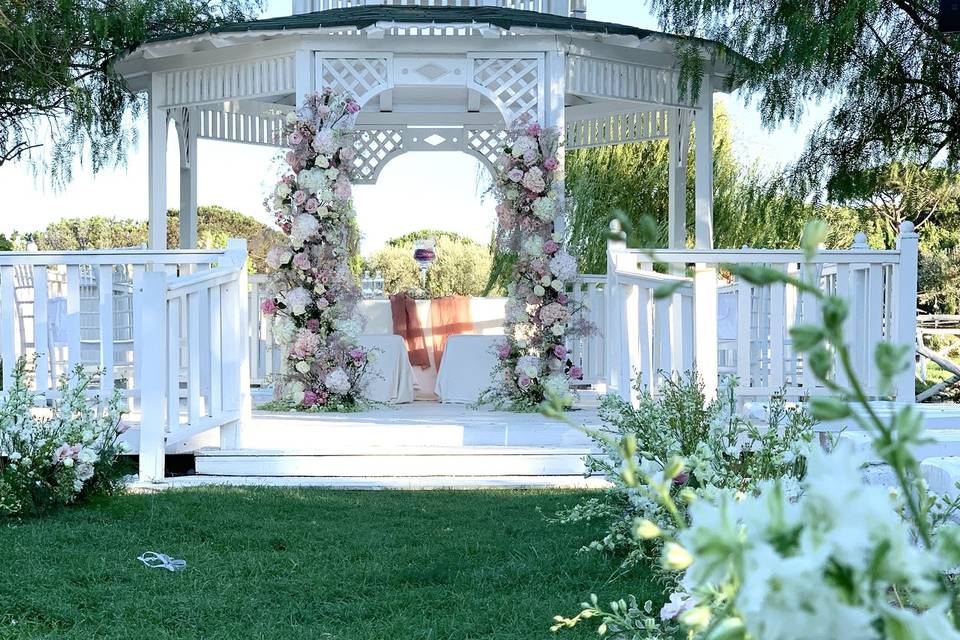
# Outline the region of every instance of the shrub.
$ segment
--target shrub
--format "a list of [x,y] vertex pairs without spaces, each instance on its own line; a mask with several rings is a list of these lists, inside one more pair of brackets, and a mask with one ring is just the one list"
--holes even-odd
[[[614,486],[600,498],[591,498],[558,515],[561,521],[600,519],[610,521],[606,535],[584,548],[624,554],[623,567],[628,568],[643,559],[657,558],[660,548],[659,539],[647,540],[634,536],[637,521],[647,520],[670,528],[671,517],[654,498],[623,480],[624,456],[631,457],[632,463],[649,475],[663,474],[677,458],[686,460],[688,471],[672,484],[671,491],[677,497],[682,491],[701,493],[724,489],[756,494],[763,482],[776,479],[785,482],[789,495],[797,495],[805,470],[805,461],[814,442],[812,420],[804,410],[786,406],[782,396],[775,396],[767,408],[767,425],[759,426],[737,414],[734,384],[726,385],[716,401],[706,402],[702,384],[693,371],[683,376],[664,380],[657,398],[644,392],[636,408],[618,396],[609,395],[602,398],[599,413],[605,427],[591,435],[602,452],[587,459],[590,469],[603,475]],[[635,444],[631,454],[620,444],[628,439]],[[683,510],[685,502],[678,500]]]
[[[482,296],[490,271],[493,257],[488,249],[469,239],[437,234],[436,239],[436,260],[428,271],[426,287],[432,298],[450,295]],[[375,253],[368,261],[367,267],[370,271],[382,273],[386,293],[394,294],[420,288],[420,270],[412,256],[415,239],[427,236],[415,233],[403,237],[404,242],[389,241],[386,247]]]
[[92,378],[79,367],[59,382],[59,396],[50,409],[38,408],[38,396],[29,390],[25,358],[15,364],[10,391],[0,403],[0,449],[4,457],[0,459],[0,515],[25,515],[38,514],[55,507],[79,501],[95,494],[111,493],[121,489],[125,463],[121,458],[126,446],[118,440],[127,427],[122,421],[122,400],[118,389],[107,402],[85,396]]

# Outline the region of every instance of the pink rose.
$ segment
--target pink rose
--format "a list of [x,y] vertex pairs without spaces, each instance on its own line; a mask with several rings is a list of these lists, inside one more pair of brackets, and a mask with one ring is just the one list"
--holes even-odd
[[569,376],[571,379],[580,380],[583,378],[583,374],[582,369],[578,366],[571,366],[569,372]]
[[296,146],[300,145],[303,141],[303,137],[301,133],[297,131],[295,131],[290,134],[289,138],[289,142],[291,146]]
[[309,213],[315,213],[319,207],[319,203],[317,199],[310,197],[306,202],[304,206],[305,210]]
[[275,313],[277,308],[275,300],[273,298],[269,298],[264,300],[261,304],[260,308],[262,313],[266,315],[271,315]]
[[293,168],[296,169],[299,163],[298,159],[296,155],[293,151],[289,151],[285,157],[287,163]]
[[532,382],[531,378],[525,375],[521,375],[516,382],[521,389],[525,390],[529,388]]
[[304,204],[307,199],[307,194],[302,190],[296,190],[292,195],[292,201],[296,206],[300,206]]
[[116,434],[122,434],[130,429],[130,424],[126,422],[120,421],[115,428]]
[[556,253],[560,248],[559,244],[552,240],[547,240],[543,246],[545,253],[552,254]]
[[303,404],[308,407],[313,406],[318,403],[318,396],[314,391],[308,390],[304,392],[303,400]]
[[559,293],[557,297],[557,302],[561,304],[562,305],[566,304],[568,302],[568,298],[567,294],[563,293]]
[[[320,326],[320,321],[314,318],[307,321],[306,326],[307,329],[314,332],[318,331]],[[318,306],[319,308],[319,303]]]
[[337,179],[334,184],[333,192],[335,197],[340,200],[346,200],[350,198],[352,192],[350,183],[347,180]]
[[330,116],[331,111],[330,107],[326,105],[320,105],[317,110],[318,115],[321,119],[325,119]]
[[304,252],[296,253],[293,259],[293,265],[297,268],[301,270],[306,270],[310,268],[310,260],[308,255]]
[[523,179],[524,175],[523,171],[518,168],[514,168],[509,171],[507,175],[509,179],[513,182],[518,183]]
[[551,157],[545,160],[544,164],[544,168],[548,171],[552,171],[556,169],[559,165],[558,159]]
[[556,345],[553,350],[554,354],[558,359],[562,359],[566,356],[567,352],[565,346],[561,345]]
[[541,133],[542,129],[539,124],[534,123],[527,127],[527,134],[531,136],[537,136]]
[[361,108],[359,104],[353,100],[347,100],[345,107],[346,111],[351,114],[355,114],[359,112]]
[[321,311],[329,306],[329,301],[325,298],[321,298],[316,301],[316,305],[319,310],[321,310]]
[[511,346],[507,343],[502,343],[497,345],[496,350],[498,355],[500,359],[504,359],[508,358],[511,352]]
[[364,359],[365,353],[361,348],[354,348],[349,351],[348,354],[353,360],[358,362]]

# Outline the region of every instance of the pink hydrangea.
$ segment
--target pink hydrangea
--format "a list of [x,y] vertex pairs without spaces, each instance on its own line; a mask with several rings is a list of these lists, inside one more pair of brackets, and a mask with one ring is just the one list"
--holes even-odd
[[272,315],[276,312],[277,308],[275,299],[271,298],[267,298],[261,303],[260,307],[263,314],[268,315]]
[[561,304],[555,302],[545,305],[539,312],[539,317],[545,326],[551,326],[555,324],[565,324],[570,318],[569,311]]
[[544,252],[548,254],[554,254],[560,249],[560,245],[552,239],[546,241],[543,246]]
[[309,255],[305,252],[300,252],[295,254],[293,260],[293,265],[297,268],[304,271],[310,268],[310,262]]
[[311,407],[317,404],[318,400],[318,396],[313,390],[308,390],[304,392],[303,398],[303,402],[304,406]]
[[558,160],[554,157],[549,157],[544,162],[544,168],[548,171],[554,171],[559,165]]
[[534,167],[525,173],[522,180],[523,186],[531,192],[535,194],[540,194],[544,192],[546,186],[542,171],[538,167]]
[[298,332],[291,349],[293,355],[302,359],[314,355],[320,347],[321,342],[319,334],[306,330],[302,330]]
[[527,128],[527,134],[531,136],[538,136],[542,131],[542,127],[536,123],[532,123]]

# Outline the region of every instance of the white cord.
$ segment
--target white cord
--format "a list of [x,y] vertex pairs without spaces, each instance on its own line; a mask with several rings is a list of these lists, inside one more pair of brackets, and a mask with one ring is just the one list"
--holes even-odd
[[178,571],[186,568],[186,561],[181,559],[175,559],[165,554],[148,551],[139,556],[138,560],[146,566],[150,568],[163,568],[172,571]]

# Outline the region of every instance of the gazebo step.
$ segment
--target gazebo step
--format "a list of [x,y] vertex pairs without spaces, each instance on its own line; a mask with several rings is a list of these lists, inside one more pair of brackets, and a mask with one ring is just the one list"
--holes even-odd
[[258,486],[281,487],[310,487],[344,489],[393,489],[410,490],[451,489],[606,489],[610,484],[601,476],[565,475],[533,476],[438,476],[370,477],[345,476],[341,477],[313,477],[295,476],[283,477],[208,475],[193,475],[170,478],[159,484],[151,483],[146,484],[132,483],[131,488],[136,491],[160,491],[170,488],[181,488],[203,486]]
[[574,449],[523,447],[372,447],[368,448],[281,451],[273,450],[203,450],[196,455],[195,463],[197,475],[226,476],[257,476],[337,478],[352,477],[359,478],[549,476],[583,475],[586,471],[584,459],[588,452],[585,448]]

